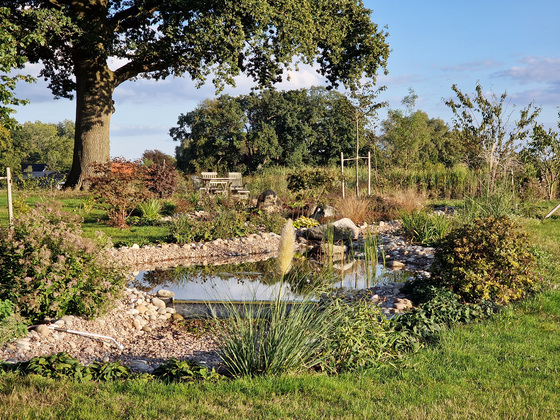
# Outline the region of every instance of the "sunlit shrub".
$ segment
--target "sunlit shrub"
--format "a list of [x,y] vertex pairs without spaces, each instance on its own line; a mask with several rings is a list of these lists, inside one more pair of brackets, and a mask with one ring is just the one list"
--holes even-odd
[[107,238],[99,236],[95,239],[82,238],[78,216],[64,213],[55,206],[40,205],[14,221],[14,230],[6,229],[0,231],[0,298],[12,301],[22,315],[33,320],[40,320],[46,317],[58,317],[69,314],[93,317],[103,312],[122,291],[126,281],[125,271],[115,262],[104,255],[103,248],[111,245]]
[[497,218],[475,219],[472,224],[468,224],[451,232],[442,242],[436,250],[432,272],[436,283],[450,288],[466,302],[490,301],[501,304],[522,299],[532,292],[537,283],[537,261],[531,250],[527,235],[519,231],[514,222],[505,216]]

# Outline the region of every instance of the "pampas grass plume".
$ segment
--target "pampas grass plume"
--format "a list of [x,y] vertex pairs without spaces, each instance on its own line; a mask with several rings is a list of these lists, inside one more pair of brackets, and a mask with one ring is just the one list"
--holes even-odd
[[279,247],[277,260],[277,264],[278,270],[280,275],[283,276],[288,273],[291,268],[296,245],[295,239],[295,235],[293,227],[292,220],[289,218],[282,230],[281,235]]

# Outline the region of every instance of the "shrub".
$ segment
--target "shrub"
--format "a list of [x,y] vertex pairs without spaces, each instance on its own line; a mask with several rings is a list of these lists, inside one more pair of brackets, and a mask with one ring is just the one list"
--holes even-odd
[[114,158],[111,162],[103,163],[96,163],[92,164],[92,168],[95,175],[87,179],[91,185],[91,189],[95,195],[96,199],[101,202],[107,204],[107,214],[110,224],[121,229],[127,227],[127,219],[136,208],[138,204],[142,202],[150,196],[144,185],[144,178],[140,166],[140,161],[132,162],[128,161],[123,158]]
[[445,215],[433,213],[428,213],[425,211],[417,211],[409,213],[403,213],[401,217],[403,224],[402,226],[405,233],[412,243],[419,243],[425,246],[433,246],[443,239],[449,230],[451,222],[449,218]]
[[214,215],[209,215],[197,218],[192,218],[188,216],[182,216],[174,218],[170,226],[169,240],[179,243],[189,243],[195,241],[209,241],[217,239],[225,239],[244,236],[257,231],[247,223],[244,214],[231,209],[222,209]]
[[305,168],[293,171],[287,178],[288,185],[288,189],[293,192],[299,192],[313,189],[320,188],[323,193],[325,189],[330,189],[338,180],[340,175],[335,170],[327,168]]
[[466,302],[492,301],[498,304],[506,304],[526,297],[536,286],[537,278],[536,272],[537,268],[536,257],[532,254],[527,234],[521,233],[509,218],[504,216],[497,218],[475,219],[472,224],[465,225],[451,232],[436,250],[432,272],[436,283],[450,288]]
[[127,279],[123,268],[103,254],[103,248],[111,244],[105,237],[99,236],[94,239],[82,238],[78,219],[75,215],[64,213],[54,206],[39,205],[15,221],[13,230],[5,229],[0,231],[0,298],[13,302],[22,315],[33,320],[39,320],[45,317],[58,317],[69,314],[93,317],[103,312],[122,291]]
[[330,372],[339,372],[363,369],[377,368],[384,364],[400,361],[400,356],[395,350],[395,345],[399,337],[394,331],[392,325],[378,306],[370,303],[361,301],[348,304],[338,299],[329,304],[329,311],[336,314],[334,329],[325,342],[324,351],[325,359],[321,367]]
[[406,333],[408,341],[405,347],[416,348],[422,341],[434,341],[441,331],[457,324],[474,322],[487,318],[498,310],[498,306],[490,302],[484,302],[480,304],[462,303],[459,296],[450,290],[432,284],[424,279],[420,279],[407,284],[401,291],[413,300],[418,307],[407,313],[400,315],[395,319],[396,329]]
[[162,162],[154,163],[142,166],[142,170],[145,184],[147,188],[159,198],[167,198],[172,196],[177,189],[178,179],[177,172],[175,166],[164,161]]
[[16,312],[14,303],[8,300],[0,301],[0,344],[8,342],[16,338],[23,337],[27,334],[27,329],[23,318]]

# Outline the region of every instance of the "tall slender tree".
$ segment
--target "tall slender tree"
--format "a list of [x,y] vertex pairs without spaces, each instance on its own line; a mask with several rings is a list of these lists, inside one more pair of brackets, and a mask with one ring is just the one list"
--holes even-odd
[[[45,38],[19,49],[19,53],[30,62],[43,64],[42,76],[50,80],[50,87],[55,97],[76,97],[76,128],[73,165],[67,181],[67,187],[83,187],[93,161],[105,162],[109,160],[109,129],[113,106],[113,91],[124,82],[138,77],[162,79],[170,75],[187,75],[202,84],[211,74],[217,89],[234,82],[234,77],[241,73],[247,74],[262,86],[269,86],[282,79],[283,70],[298,63],[317,63],[321,73],[333,87],[340,82],[353,88],[362,76],[374,78],[380,68],[385,68],[389,52],[385,31],[379,29],[370,19],[371,11],[355,0],[40,0],[0,0],[0,5],[9,9],[8,19],[16,25],[22,35],[41,35]],[[114,71],[108,67],[109,57],[121,59],[124,64]]]

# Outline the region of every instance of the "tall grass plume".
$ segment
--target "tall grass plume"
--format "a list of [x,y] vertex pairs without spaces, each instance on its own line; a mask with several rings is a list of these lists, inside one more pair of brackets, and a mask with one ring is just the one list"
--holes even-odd
[[292,220],[288,219],[282,230],[281,235],[278,253],[277,263],[278,272],[282,278],[289,272],[292,266],[293,256],[295,252],[296,247],[295,236]]

